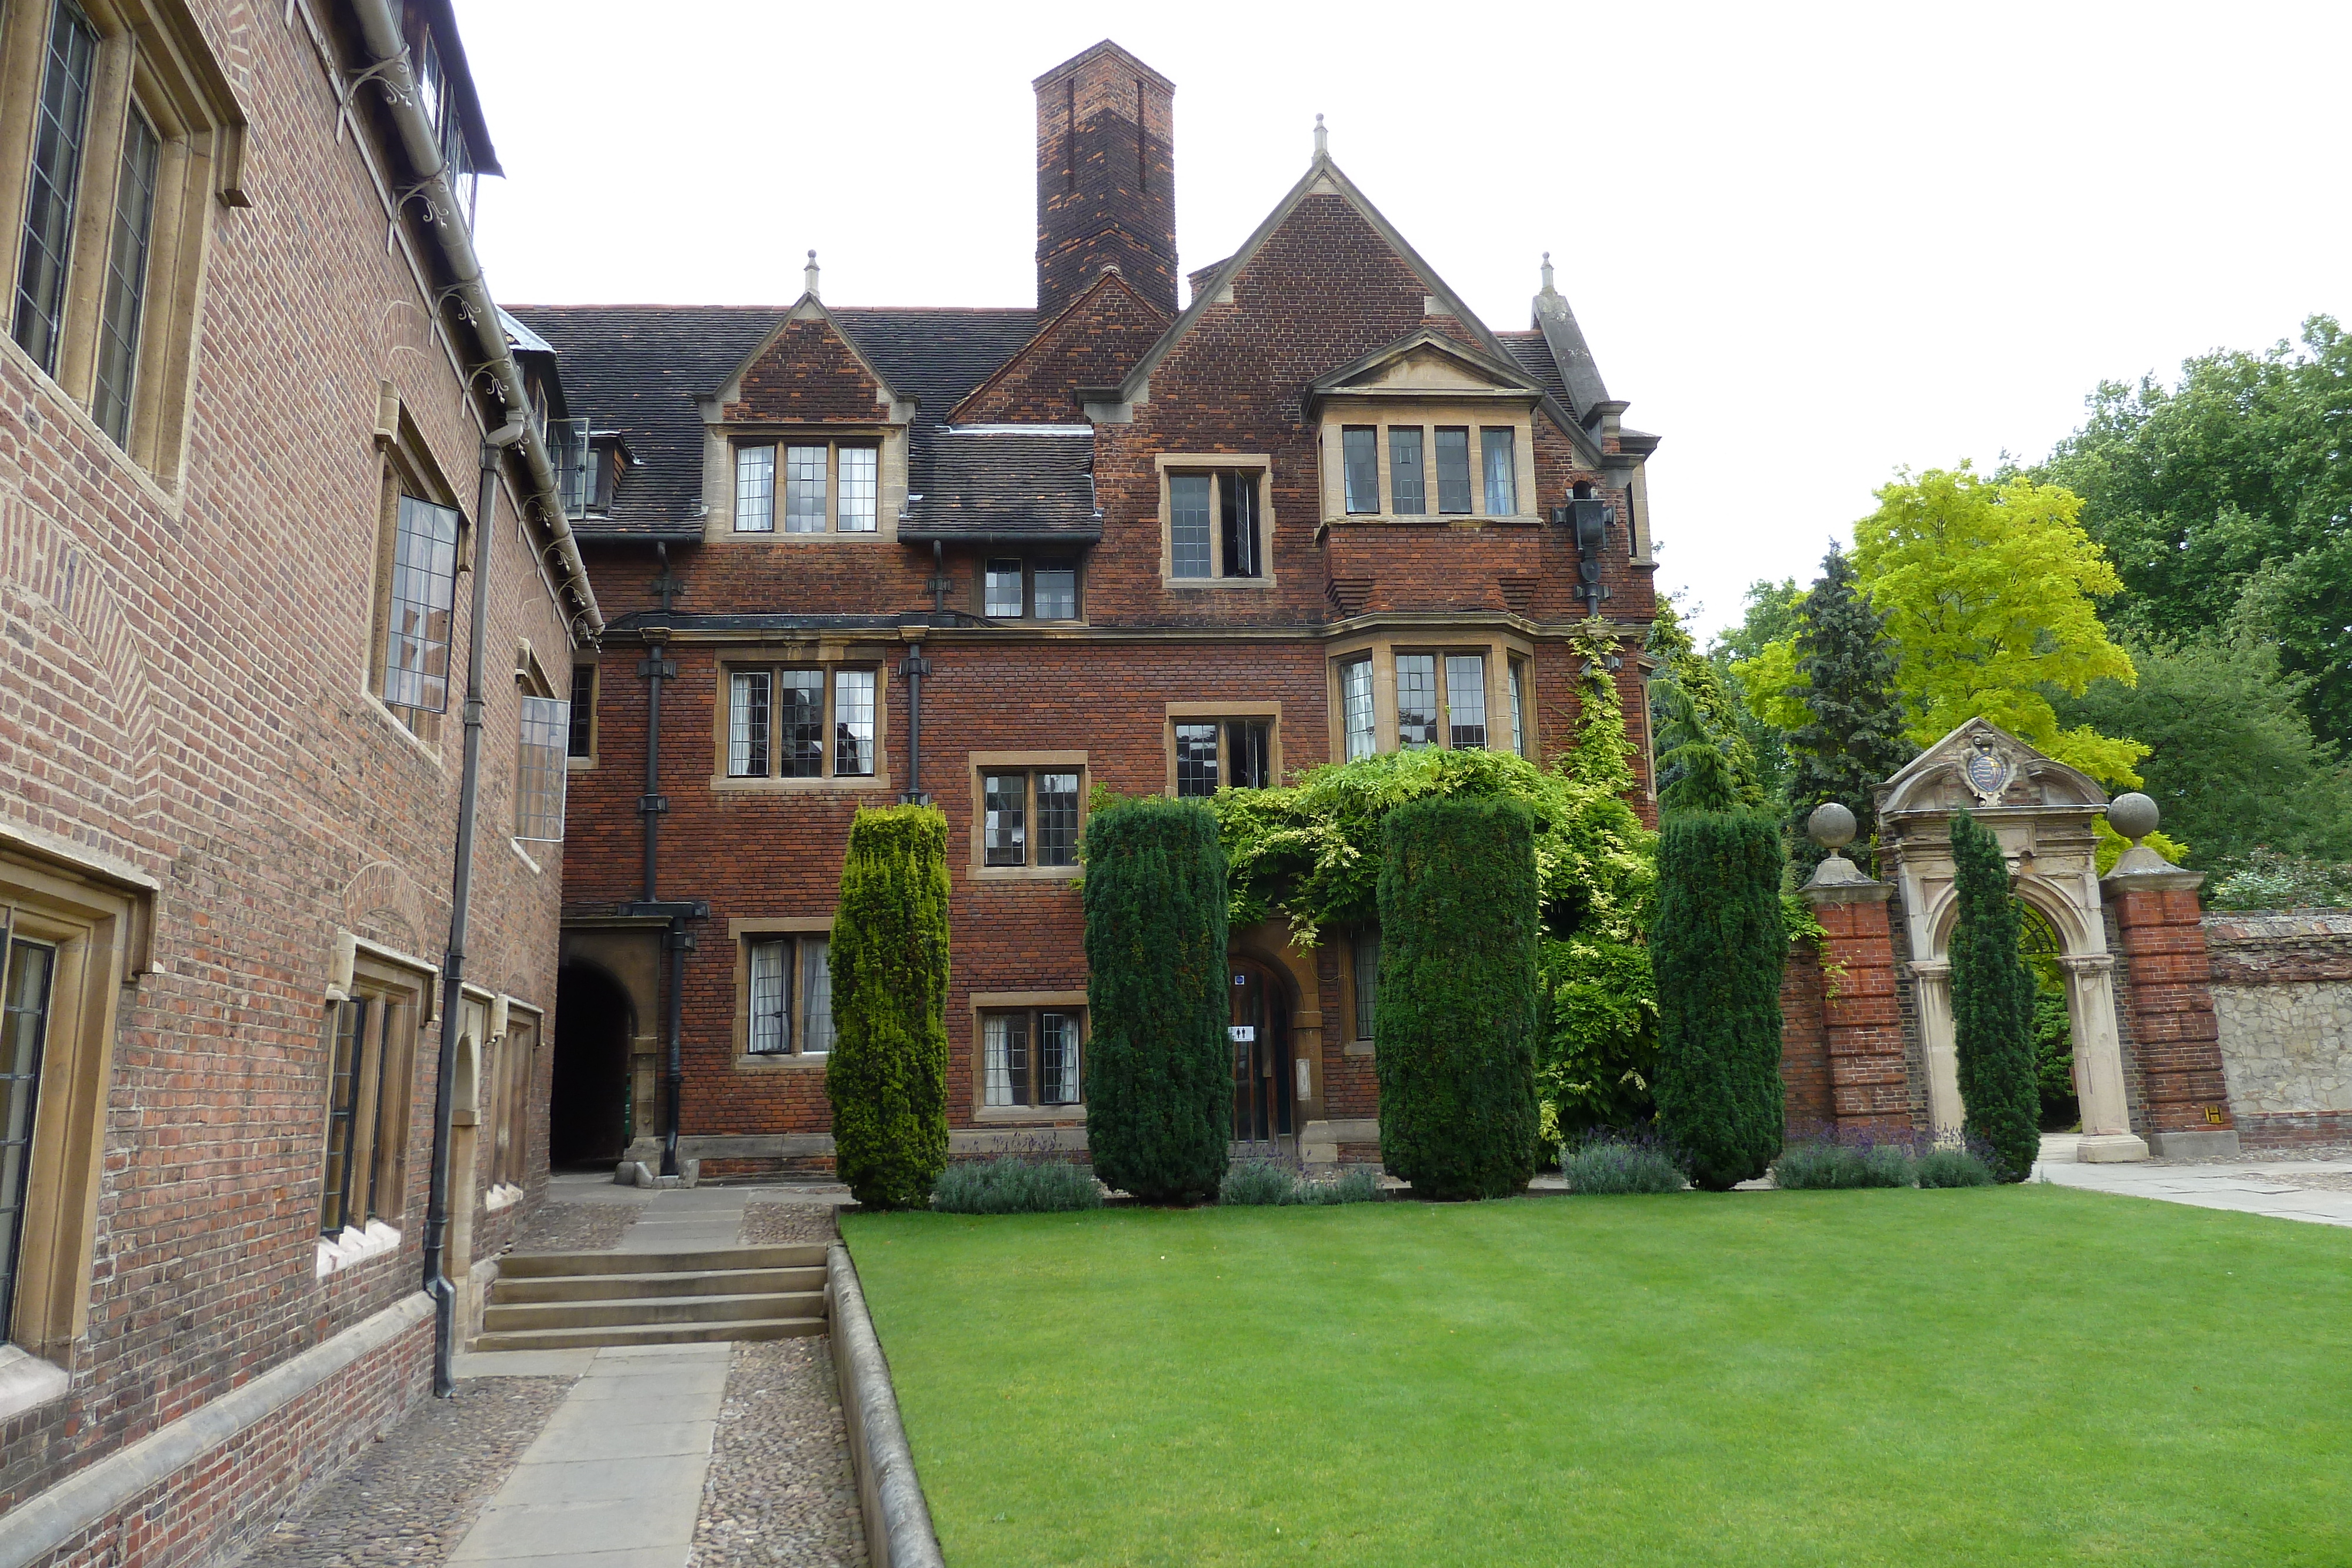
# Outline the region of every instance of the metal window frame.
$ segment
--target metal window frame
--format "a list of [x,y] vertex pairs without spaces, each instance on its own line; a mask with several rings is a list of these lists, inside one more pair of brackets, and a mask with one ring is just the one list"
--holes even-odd
[[[1341,425],[1340,432],[1343,510],[1349,515],[1378,515],[1381,512],[1378,428],[1373,425]],[[1359,473],[1369,484],[1369,504],[1359,504],[1366,498],[1358,493]],[[1363,437],[1364,450],[1360,456],[1351,450],[1358,436]]]
[[[8,1071],[5,1059],[0,1059],[0,1084],[25,1083],[21,1138],[8,1139],[5,1122],[0,1122],[0,1161],[12,1161],[16,1167],[16,1206],[0,1213],[0,1343],[6,1343],[12,1331],[15,1299],[33,1168],[34,1147],[52,999],[56,985],[57,948],[53,944],[18,940],[15,936],[15,909],[0,904],[0,1043],[5,1043],[5,1024],[19,946],[40,948],[48,955],[28,1065],[23,1072]],[[12,1089],[0,1089],[0,1110],[5,1110],[16,1092]]]
[[[404,488],[397,497],[383,649],[383,670],[381,698],[387,706],[445,715],[447,710],[456,621],[455,591],[458,547],[466,523],[457,508],[412,495]],[[430,536],[411,522],[429,516],[445,523],[446,537]],[[421,631],[404,630],[403,611],[422,611]],[[419,587],[437,592],[438,599],[416,597]],[[430,551],[430,559],[421,565],[416,557],[420,547]],[[430,634],[436,615],[442,622],[440,636]],[[436,651],[441,667],[436,676],[430,669]],[[415,664],[395,653],[415,653]]]
[[518,804],[517,839],[526,842],[561,842],[564,840],[569,772],[570,699],[525,694],[520,697],[518,722],[517,800]]
[[[27,175],[26,206],[18,230],[18,272],[11,315],[11,336],[47,375],[56,375],[69,298],[74,246],[101,37],[76,0],[54,0],[41,50],[42,70],[34,108],[31,164]],[[69,113],[52,100],[65,92],[79,96]],[[56,78],[64,92],[52,94],[53,72],[77,70],[79,74]],[[45,145],[52,154],[45,167],[42,155]]]
[[[135,402],[156,197],[162,169],[163,136],[134,99],[126,114],[116,192],[113,230],[108,256],[92,399],[92,415],[118,446],[128,447]],[[127,198],[138,203],[136,217],[126,210]]]
[[[1437,497],[1436,513],[1443,516],[1466,516],[1474,514],[1478,476],[1472,460],[1469,441],[1471,426],[1433,426],[1432,467],[1436,480]],[[1446,458],[1447,436],[1458,435],[1462,438],[1459,506],[1452,505]]]

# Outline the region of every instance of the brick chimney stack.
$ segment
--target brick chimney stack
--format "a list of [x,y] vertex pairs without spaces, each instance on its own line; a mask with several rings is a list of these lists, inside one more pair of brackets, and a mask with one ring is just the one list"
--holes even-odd
[[1048,316],[1066,306],[1108,265],[1117,265],[1126,280],[1171,318],[1177,313],[1177,258],[1173,214],[1172,83],[1107,39],[1035,78],[1038,175],[1038,306]]

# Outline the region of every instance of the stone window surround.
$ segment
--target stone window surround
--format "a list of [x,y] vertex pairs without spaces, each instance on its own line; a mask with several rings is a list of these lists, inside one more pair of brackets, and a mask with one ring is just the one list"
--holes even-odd
[[378,427],[374,436],[381,456],[382,479],[371,584],[371,603],[364,691],[369,705],[437,768],[444,767],[440,733],[446,714],[388,705],[383,696],[394,566],[398,537],[400,501],[403,494],[457,511],[459,521],[457,571],[452,598],[449,688],[453,707],[462,695],[464,676],[459,667],[456,633],[478,532],[453,486],[435,459],[430,445],[389,382],[380,383]]
[[[1382,753],[1398,750],[1394,658],[1397,653],[1480,653],[1486,656],[1488,750],[1509,752],[1510,699],[1507,661],[1519,660],[1532,683],[1534,645],[1527,637],[1497,630],[1486,631],[1484,640],[1475,640],[1480,629],[1432,626],[1425,629],[1404,627],[1358,634],[1332,642],[1326,650],[1330,757],[1344,758],[1346,743],[1342,666],[1369,655],[1373,668],[1374,750]],[[1532,731],[1538,726],[1538,711],[1531,690],[1526,692],[1526,718]],[[1441,706],[1440,747],[1450,747]],[[1540,751],[1539,735],[1532,732],[1526,737],[1527,747]],[[1444,665],[1440,662],[1438,685],[1442,705],[1444,695]]]
[[[1083,873],[1083,865],[1045,866],[1032,862],[1018,866],[992,866],[984,864],[984,776],[991,771],[1076,771],[1079,775],[1079,833],[1083,836],[1089,811],[1087,798],[1091,784],[1086,750],[1023,750],[1015,751],[975,751],[966,754],[971,793],[970,844],[965,873],[971,880],[1002,882],[1075,882]],[[1034,787],[1030,791],[1028,844],[1034,843]]]
[[[247,204],[242,187],[244,120],[233,89],[185,7],[167,0],[78,0],[100,38],[79,167],[63,328],[53,380],[90,431],[116,445],[89,413],[96,395],[100,329],[122,145],[134,105],[162,139],[126,446],[118,446],[150,481],[168,491],[176,486],[185,456],[189,400],[195,371],[203,269],[213,206]],[[12,5],[0,36],[0,206],[10,225],[0,255],[0,299],[16,299],[34,127],[51,7],[36,4]],[[31,371],[41,369],[2,331],[0,340]]]
[[[824,1071],[831,1054],[805,1054],[802,1031],[795,1030],[790,1052],[780,1054],[753,1053],[749,1050],[751,991],[750,952],[754,938],[823,934],[830,937],[835,916],[826,915],[730,918],[727,932],[734,951],[733,980],[732,1065],[737,1071],[759,1073]],[[795,996],[801,990],[796,972],[793,981]]]
[[18,1244],[16,1296],[11,1327],[13,1344],[0,1345],[0,1421],[66,1394],[76,1345],[86,1337],[99,1198],[103,1181],[105,1117],[120,998],[151,967],[154,902],[161,885],[137,871],[33,830],[11,824],[0,828],[0,898],[12,911],[16,936],[51,944],[58,949],[35,1112],[31,1167]]
[[589,751],[585,757],[566,756],[567,770],[576,773],[593,770],[599,759],[601,738],[600,700],[602,693],[601,662],[593,657],[573,660],[574,671],[583,667],[590,671],[590,697],[588,706],[589,735]]
[[[996,549],[981,547],[972,557],[971,613],[1009,627],[1016,624],[1022,628],[1065,628],[1080,626],[1086,622],[1086,565],[1081,546],[1074,543],[1065,547],[1030,543]],[[1066,561],[1072,572],[1076,613],[1070,618],[1042,619],[1034,614],[1034,573],[1039,564],[1056,564]],[[986,580],[990,561],[1018,559],[1023,567],[1023,613],[1019,616],[989,616],[986,610]]]
[[[1159,570],[1162,588],[1180,591],[1272,591],[1276,581],[1275,542],[1276,520],[1271,479],[1271,458],[1269,455],[1225,453],[1160,453],[1153,456],[1158,494]],[[1223,577],[1224,551],[1223,525],[1213,528],[1211,535],[1211,574],[1205,578],[1179,578],[1173,575],[1171,473],[1255,472],[1259,505],[1258,524],[1264,570],[1256,577]]]
[[[1282,704],[1278,701],[1190,701],[1167,703],[1163,730],[1164,792],[1173,800],[1177,790],[1175,729],[1178,723],[1208,720],[1265,720],[1267,727],[1267,766],[1270,778],[1277,788],[1284,778],[1281,725]],[[1221,737],[1221,760],[1224,743]]]
[[[908,498],[908,434],[904,425],[877,423],[801,425],[769,423],[711,426],[706,459],[704,541],[756,547],[896,543],[898,523]],[[827,445],[827,528],[818,532],[790,533],[784,530],[784,447],[820,444]],[[737,449],[769,444],[777,449],[772,531],[737,532],[734,525]],[[876,527],[871,532],[838,530],[838,449],[844,445],[877,448]]]
[[[402,1007],[398,1040],[385,1039],[383,1009],[377,1009],[355,1071],[377,1091],[393,1088],[400,1098],[387,1117],[367,1101],[367,1115],[355,1115],[348,1160],[357,1172],[367,1172],[392,1194],[393,1219],[405,1212],[409,1135],[415,1112],[413,1101],[417,1046],[436,1004],[439,970],[392,949],[353,938],[347,952],[339,943],[322,1030],[321,1071],[331,1073],[335,1006],[357,998]],[[314,1277],[320,1279],[355,1264],[398,1250],[402,1233],[390,1218],[366,1217],[362,1199],[360,1225],[348,1224],[335,1236],[317,1238]],[[322,1173],[326,1126],[322,1094],[320,1155]],[[390,1064],[371,1069],[384,1052],[394,1053]],[[353,1175],[355,1196],[361,1175]]]
[[[1087,989],[1070,990],[971,992],[967,998],[971,1030],[971,1107],[975,1123],[995,1125],[1009,1124],[1049,1124],[1057,1122],[1084,1123],[1087,1110],[1084,1103],[1055,1105],[993,1106],[985,1105],[984,1014],[1037,1009],[1067,1010],[1078,1015],[1082,1093],[1087,1054],[1091,1043]],[[1030,1044],[1032,1080],[1035,1077],[1038,1042],[1033,1038]]]
[[1357,1002],[1356,946],[1357,930],[1350,929],[1344,939],[1339,940],[1337,951],[1340,996],[1347,1020],[1347,1038],[1342,1047],[1342,1054],[1349,1056],[1371,1057],[1375,1054],[1373,1036],[1363,1026]]
[[[1526,398],[1450,400],[1442,392],[1409,400],[1330,397],[1322,403],[1319,437],[1322,476],[1323,526],[1434,526],[1475,528],[1490,524],[1538,525],[1543,520],[1537,500],[1532,410]],[[1472,510],[1466,514],[1438,512],[1434,430],[1439,426],[1467,427],[1470,432]],[[1426,511],[1417,514],[1394,513],[1389,431],[1392,426],[1419,427],[1423,431]],[[1381,510],[1351,513],[1346,507],[1343,429],[1369,425],[1376,428]],[[1519,510],[1504,517],[1486,512],[1482,428],[1510,428],[1514,433],[1515,497]]]
[[[716,682],[713,712],[713,772],[709,784],[713,790],[738,793],[873,792],[891,790],[888,719],[894,667],[883,644],[825,642],[744,645],[722,651],[715,660]],[[826,715],[824,774],[814,778],[734,777],[727,773],[730,700],[729,676],[734,670],[758,667],[821,669],[825,673]],[[876,674],[874,726],[875,769],[871,775],[843,777],[835,775],[834,674],[837,668],[870,669]]]

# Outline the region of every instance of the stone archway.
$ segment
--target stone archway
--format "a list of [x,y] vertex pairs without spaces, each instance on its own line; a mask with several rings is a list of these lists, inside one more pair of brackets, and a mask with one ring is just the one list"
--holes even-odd
[[2096,825],[2109,804],[2105,790],[2086,775],[2048,758],[1979,717],[1955,729],[1878,789],[1879,862],[1891,869],[1910,973],[1895,977],[1911,992],[1929,1123],[1937,1133],[1958,1131],[1965,1115],[1958,1092],[1949,983],[1948,944],[1957,915],[1949,833],[1952,815],[1966,810],[1998,838],[2011,867],[2012,893],[2048,919],[2059,936],[2084,1131],[2077,1157],[2090,1162],[2146,1159],[2149,1147],[2132,1124],[2096,855]]

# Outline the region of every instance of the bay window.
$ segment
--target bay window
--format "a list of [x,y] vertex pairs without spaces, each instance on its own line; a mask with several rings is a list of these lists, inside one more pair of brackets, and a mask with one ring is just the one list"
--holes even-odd
[[1435,430],[1436,461],[1439,497],[1438,511],[1442,514],[1465,515],[1472,511],[1472,495],[1467,427],[1440,427]]
[[1507,517],[1517,515],[1514,431],[1507,427],[1486,427],[1480,434],[1485,481],[1485,512],[1489,517]]

